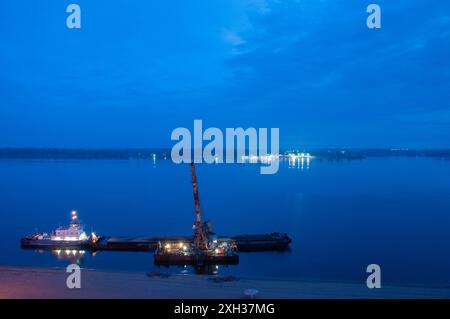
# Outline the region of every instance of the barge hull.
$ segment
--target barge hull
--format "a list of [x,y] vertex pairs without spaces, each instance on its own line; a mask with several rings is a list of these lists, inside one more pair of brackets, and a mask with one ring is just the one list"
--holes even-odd
[[154,263],[157,265],[198,265],[207,264],[222,265],[239,264],[239,256],[237,255],[224,256],[202,255],[190,255],[186,256],[182,255],[164,254],[155,254],[155,258]]
[[[96,243],[88,242],[58,242],[47,240],[22,239],[21,244],[21,248],[60,249],[68,248],[75,249],[89,249],[95,251],[131,251],[142,252],[153,251],[157,249],[160,242],[171,243],[176,243],[180,242],[193,243],[193,236],[161,236],[159,237],[101,237]],[[236,242],[237,251],[245,252],[268,251],[281,251],[288,250],[291,240],[286,234],[273,233],[271,234],[243,235],[226,237],[224,236],[219,236],[218,239],[230,239]]]

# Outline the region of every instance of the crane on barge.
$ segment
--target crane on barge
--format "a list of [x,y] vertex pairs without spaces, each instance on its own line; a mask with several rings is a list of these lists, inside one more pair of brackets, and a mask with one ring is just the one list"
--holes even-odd
[[194,226],[195,231],[194,236],[194,245],[195,249],[202,251],[207,251],[209,246],[208,241],[209,243],[208,236],[209,238],[210,229],[207,224],[202,222],[199,197],[197,181],[194,163],[190,163],[190,168],[192,179],[193,193],[195,205],[196,220]]
[[159,243],[158,248],[155,253],[155,263],[168,265],[173,264],[189,264],[202,265],[207,263],[212,264],[234,264],[238,263],[239,257],[235,252],[236,248],[235,242],[230,239],[219,239],[211,238],[212,230],[209,222],[202,222],[198,187],[194,163],[190,163],[190,167],[196,218],[193,226],[195,230],[192,244],[188,244],[181,242],[177,244],[166,242],[165,244]]

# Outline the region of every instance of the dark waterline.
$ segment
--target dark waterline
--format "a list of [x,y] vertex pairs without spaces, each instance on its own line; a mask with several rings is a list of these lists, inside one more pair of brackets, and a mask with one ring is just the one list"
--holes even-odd
[[[285,161],[276,175],[259,175],[259,165],[201,165],[197,166],[201,203],[204,217],[212,220],[216,232],[225,235],[248,233],[287,232],[293,239],[291,251],[282,253],[241,253],[239,266],[219,267],[218,273],[249,277],[342,281],[365,281],[367,265],[373,263],[381,265],[384,283],[450,286],[450,231],[450,161],[422,158],[368,158],[360,161],[336,162],[314,160],[308,165],[290,167]],[[52,254],[20,249],[19,238],[36,230],[47,231],[66,223],[70,210],[76,209],[87,226],[86,230],[109,235],[183,235],[192,233],[191,225],[194,220],[194,210],[188,165],[174,165],[169,161],[157,160],[155,165],[149,160],[108,161],[46,160],[1,160],[0,165],[0,212],[2,233],[0,265],[15,265],[63,267],[70,262]],[[77,259],[86,268],[110,269],[125,271],[163,271],[153,265],[153,253],[101,252],[94,256],[87,254],[74,256],[69,252],[71,259]],[[174,267],[164,271],[180,273],[184,268]]]

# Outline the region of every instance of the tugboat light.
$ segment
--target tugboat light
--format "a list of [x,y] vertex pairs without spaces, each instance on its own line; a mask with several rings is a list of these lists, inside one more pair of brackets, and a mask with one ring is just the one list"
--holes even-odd
[[85,232],[84,232],[79,236],[79,240],[87,240],[88,238]]
[[74,209],[71,213],[71,216],[72,220],[76,220],[77,218],[77,213]]

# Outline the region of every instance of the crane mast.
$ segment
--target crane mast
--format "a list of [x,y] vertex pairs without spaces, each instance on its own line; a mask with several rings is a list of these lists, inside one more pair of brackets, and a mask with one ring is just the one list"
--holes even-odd
[[201,217],[201,213],[200,206],[198,189],[195,168],[194,163],[190,163],[190,167],[192,178],[193,193],[194,197],[195,207],[196,219],[195,223],[194,246],[196,249],[203,250],[208,250],[208,240],[207,236]]

